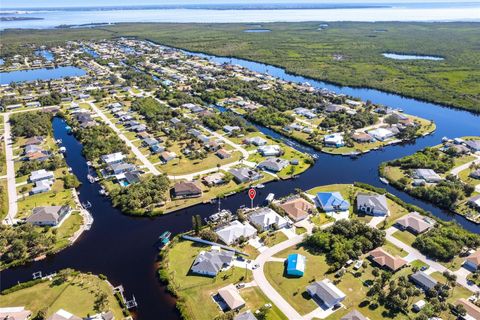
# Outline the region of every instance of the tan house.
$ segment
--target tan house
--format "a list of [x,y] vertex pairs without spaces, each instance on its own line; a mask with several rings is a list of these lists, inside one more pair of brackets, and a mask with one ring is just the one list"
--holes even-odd
[[219,295],[226,304],[230,310],[237,310],[245,306],[245,302],[234,285],[230,284],[218,290]]
[[480,319],[480,308],[471,302],[463,298],[456,300],[456,305],[462,304],[466,311],[466,316],[462,316],[461,318],[470,320],[471,319]]
[[279,205],[279,207],[283,209],[290,218],[295,221],[299,221],[307,218],[308,214],[314,209],[314,205],[300,197],[293,199],[289,200]]
[[435,221],[433,219],[423,216],[417,212],[412,212],[397,220],[396,223],[397,227],[402,230],[407,230],[415,234],[419,234],[423,233],[427,231],[435,225]]
[[407,264],[407,261],[399,257],[394,257],[388,253],[383,249],[380,247],[373,250],[369,253],[369,257],[372,261],[376,263],[382,267],[384,267],[394,272],[400,269]]
[[464,266],[470,269],[476,270],[479,268],[480,264],[480,250],[478,250],[471,254],[467,257],[466,258],[464,262]]

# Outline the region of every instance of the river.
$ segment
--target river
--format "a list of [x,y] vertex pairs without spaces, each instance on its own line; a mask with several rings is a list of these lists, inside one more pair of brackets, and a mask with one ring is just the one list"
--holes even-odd
[[[197,214],[205,217],[215,212],[217,206],[212,204],[199,205],[157,218],[136,218],[123,215],[116,209],[112,207],[109,200],[99,195],[99,184],[91,184],[86,180],[87,170],[81,144],[71,135],[66,134],[64,121],[56,117],[53,123],[55,139],[62,139],[67,150],[66,161],[81,181],[80,198],[82,202],[90,201],[93,205],[90,210],[95,220],[91,230],[86,232],[74,245],[47,259],[1,272],[1,288],[7,288],[21,281],[30,280],[34,271],[42,271],[44,274],[68,267],[83,271],[106,275],[114,285],[123,284],[127,291],[127,296],[134,294],[139,304],[137,314],[139,319],[171,320],[180,318],[174,306],[175,301],[158,282],[155,269],[156,249],[154,243],[163,231],[168,230],[175,234],[191,229],[191,216]],[[292,193],[295,188],[308,189],[319,185],[337,183],[365,182],[380,187],[386,187],[379,182],[377,170],[381,162],[407,155],[427,146],[438,144],[443,136],[453,137],[480,134],[480,117],[468,112],[444,107],[374,90],[340,87],[306,78],[287,74],[283,69],[243,60],[208,56],[213,60],[219,62],[232,62],[258,71],[262,71],[289,81],[308,82],[315,86],[359,97],[363,99],[403,109],[408,113],[434,120],[437,125],[437,131],[432,135],[418,139],[412,143],[392,146],[363,155],[356,159],[319,153],[319,158],[314,166],[296,179],[269,183],[265,189],[259,191],[257,197],[259,203],[272,191],[278,197]],[[389,191],[406,201],[416,204],[445,220],[455,219],[468,230],[480,233],[480,227],[459,216],[455,216],[409,196],[386,185]],[[250,205],[245,191],[228,198],[221,207],[234,211],[241,205]],[[316,153],[310,148],[293,143],[297,148],[310,153]],[[276,133],[261,127],[265,133],[278,137]]]

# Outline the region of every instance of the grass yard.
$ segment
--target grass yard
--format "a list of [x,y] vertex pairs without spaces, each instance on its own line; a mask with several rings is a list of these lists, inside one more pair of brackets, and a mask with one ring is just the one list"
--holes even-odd
[[220,310],[217,304],[212,300],[211,295],[217,293],[218,289],[232,283],[243,282],[249,282],[252,278],[251,272],[243,269],[233,267],[226,271],[220,273],[214,278],[190,274],[189,271],[192,263],[199,252],[203,250],[209,250],[209,247],[198,244],[188,241],[177,241],[168,251],[166,264],[168,273],[171,280],[170,283],[176,290],[180,298],[184,300],[185,313],[193,319],[213,319],[220,314]]
[[258,287],[251,287],[249,288],[245,288],[240,291],[241,296],[245,300],[246,304],[246,308],[252,311],[252,314],[256,310],[268,303],[272,304],[272,307],[267,314],[266,320],[288,320],[286,316],[268,299]]
[[400,230],[393,233],[393,236],[404,243],[410,246],[412,245],[416,238],[416,236],[410,232],[408,231],[402,231]]
[[0,307],[13,306],[23,306],[32,311],[34,316],[41,309],[47,308],[47,316],[51,315],[59,309],[63,309],[80,317],[84,317],[98,313],[94,308],[95,294],[98,290],[107,293],[109,304],[109,309],[113,312],[116,319],[123,319],[122,311],[108,283],[93,275],[80,274],[76,276],[72,276],[64,283],[57,285],[50,281],[43,282],[32,287],[23,289],[0,297]]
[[320,213],[310,217],[310,221],[315,224],[315,225],[320,227],[321,226],[334,221],[334,219],[328,216],[323,213]]
[[39,194],[28,196],[24,198],[19,199],[18,204],[18,217],[24,218],[30,214],[33,208],[41,206],[49,206],[69,204],[73,208],[75,205],[72,196],[72,190],[69,189],[58,192],[51,191]]
[[52,232],[56,229],[56,242],[54,246],[54,250],[56,249],[60,249],[64,247],[69,245],[70,239],[76,231],[78,231],[81,226],[83,222],[83,218],[78,211],[73,211],[67,219],[62,223],[60,227],[53,229],[50,228],[49,231]]
[[278,231],[272,234],[268,235],[267,235],[264,241],[264,245],[271,247],[284,241],[288,239],[286,235],[282,232],[280,231]]
[[401,248],[399,248],[392,243],[388,241],[385,241],[385,243],[382,247],[384,250],[394,256],[405,257],[409,254]]
[[0,191],[1,189],[0,196],[0,220],[4,219],[8,212],[9,204],[7,188],[7,180],[5,179],[1,179],[0,182]]

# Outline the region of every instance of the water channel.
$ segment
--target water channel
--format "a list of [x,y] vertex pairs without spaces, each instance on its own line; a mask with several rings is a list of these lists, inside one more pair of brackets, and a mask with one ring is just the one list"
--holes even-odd
[[[176,234],[191,229],[191,216],[197,214],[205,217],[217,211],[217,205],[211,204],[199,205],[156,218],[138,218],[126,216],[113,207],[108,199],[99,195],[99,185],[87,182],[87,167],[82,153],[82,145],[72,136],[67,134],[64,121],[56,117],[53,123],[55,139],[63,139],[63,145],[67,148],[66,161],[83,184],[79,189],[81,202],[90,201],[93,205],[90,210],[95,220],[91,230],[86,232],[74,245],[47,259],[0,272],[1,280],[0,285],[2,289],[12,286],[18,282],[31,279],[33,271],[41,271],[45,274],[69,267],[83,271],[106,275],[115,286],[121,284],[127,289],[127,295],[134,294],[139,304],[137,315],[139,319],[166,320],[180,319],[175,307],[175,301],[158,282],[156,277],[155,262],[157,252],[154,244],[160,234],[166,230]],[[418,205],[445,220],[454,219],[467,229],[480,234],[480,227],[459,216],[455,216],[409,196],[381,183],[378,178],[377,168],[381,162],[407,155],[427,146],[438,144],[443,136],[453,137],[480,134],[480,117],[469,112],[444,107],[370,89],[341,87],[286,73],[283,69],[245,60],[216,57],[197,54],[221,63],[226,62],[241,65],[256,71],[265,72],[288,81],[308,82],[317,87],[327,89],[398,108],[402,108],[405,112],[436,121],[437,131],[432,135],[418,139],[415,142],[387,147],[381,150],[371,152],[356,159],[319,153],[318,160],[314,166],[296,179],[269,183],[265,189],[259,191],[257,197],[261,202],[271,191],[278,197],[292,193],[296,187],[305,190],[320,185],[338,183],[366,182],[387,189],[404,200]],[[245,191],[228,198],[221,207],[235,211],[240,205],[250,205]],[[312,149],[294,142],[288,142],[301,150],[316,154]],[[286,139],[265,128],[260,128],[263,132],[277,138]]]

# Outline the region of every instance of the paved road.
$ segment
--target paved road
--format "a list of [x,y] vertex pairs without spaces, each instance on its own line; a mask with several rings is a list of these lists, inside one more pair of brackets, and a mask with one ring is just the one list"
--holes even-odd
[[409,253],[407,257],[410,262],[414,260],[419,260],[429,265],[433,272],[437,271],[441,273],[448,271],[457,275],[457,283],[462,286],[471,291],[474,292],[480,291],[480,288],[475,285],[469,285],[466,278],[469,272],[463,272],[462,270],[463,268],[454,272],[448,269],[444,266],[422,254],[422,253],[392,236],[393,233],[399,230],[395,227],[391,227],[386,230],[386,239],[393,244]]
[[11,128],[9,120],[10,113],[5,113],[3,119],[4,117],[4,136],[5,152],[7,172],[7,180],[8,198],[9,206],[7,216],[4,222],[7,224],[13,224],[16,215],[18,210],[17,201],[15,174],[13,155],[12,145]]
[[480,164],[480,155],[474,154],[472,155],[477,158],[469,162],[454,168],[450,171],[451,174],[456,176],[462,171],[470,167],[471,164]]
[[92,102],[86,102],[90,105],[94,112],[98,114],[110,128],[116,132],[120,139],[122,139],[126,144],[143,164],[149,171],[155,175],[159,175],[160,171],[154,166],[140,150],[124,135],[106,115]]

